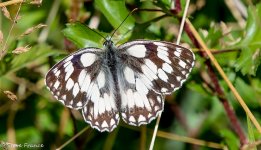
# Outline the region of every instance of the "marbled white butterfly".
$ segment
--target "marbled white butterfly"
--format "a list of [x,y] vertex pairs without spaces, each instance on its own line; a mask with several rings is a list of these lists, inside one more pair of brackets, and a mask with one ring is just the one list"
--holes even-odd
[[46,84],[48,88],[52,93],[56,99],[63,103],[67,107],[75,109],[82,109],[83,119],[94,128],[102,132],[106,130],[110,132],[116,128],[121,117],[127,124],[138,126],[149,123],[159,115],[163,110],[164,104],[163,95],[170,94],[179,88],[187,78],[194,65],[195,56],[191,50],[169,42],[146,40],[137,40],[125,43],[116,48],[110,38],[104,42],[104,49],[94,48],[84,48],[70,55],[62,60],[50,69],[46,76]]

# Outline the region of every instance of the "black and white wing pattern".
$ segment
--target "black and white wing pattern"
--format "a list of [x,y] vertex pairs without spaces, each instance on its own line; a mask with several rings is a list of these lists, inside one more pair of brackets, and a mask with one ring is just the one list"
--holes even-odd
[[91,48],[87,48],[72,54],[58,63],[50,69],[46,76],[46,84],[48,88],[52,93],[56,99],[63,103],[66,107],[77,109],[82,109],[84,119],[94,128],[96,128],[101,131],[110,131],[114,129],[117,125],[119,121],[119,114],[116,105],[114,97],[114,85],[112,81],[112,76],[108,68],[104,67],[102,57],[104,51],[100,49]]
[[168,42],[144,40],[138,40],[126,43],[116,48],[110,40],[104,41],[104,49],[90,48],[86,48],[72,54],[58,63],[50,69],[46,76],[46,84],[56,99],[63,103],[65,106],[76,109],[82,109],[83,118],[89,124],[100,131],[111,131],[118,126],[120,115],[127,124],[138,126],[149,123],[154,119],[163,111],[164,105],[163,95],[169,94],[181,87],[184,81],[186,80],[194,65],[195,56],[190,50]]
[[123,119],[126,123],[138,126],[143,124],[147,124],[156,117],[163,109],[163,102],[162,95],[169,94],[181,87],[184,81],[186,80],[194,65],[195,56],[189,49],[167,42],[158,41],[140,40],[128,42],[118,47],[120,60],[122,65],[118,65],[119,70],[118,75],[119,84],[121,95],[121,114]]

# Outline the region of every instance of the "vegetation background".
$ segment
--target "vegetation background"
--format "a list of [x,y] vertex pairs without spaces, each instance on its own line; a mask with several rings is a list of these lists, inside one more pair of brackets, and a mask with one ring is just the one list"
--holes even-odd
[[[0,1],[0,6],[2,10],[0,17],[0,134],[1,148],[8,148],[7,143],[20,144],[28,143],[32,149],[53,149],[58,148],[82,130],[82,134],[67,145],[62,149],[148,149],[156,120],[147,126],[137,127],[130,126],[122,122],[116,130],[111,133],[101,133],[91,128],[84,122],[80,112],[66,108],[59,102],[54,99],[44,84],[44,78],[49,68],[70,53],[84,47],[102,47],[103,39],[89,28],[94,29],[105,36],[110,34],[135,7],[141,9],[131,15],[112,38],[119,44],[135,39],[150,39],[176,42],[180,23],[185,6],[185,0],[100,0],[42,0],[24,1],[20,0]],[[181,40],[182,45],[189,47],[196,53],[196,64],[188,80],[181,89],[166,98],[164,111],[159,124],[159,129],[155,143],[154,149],[193,149],[197,150],[214,149],[261,149],[261,132],[260,128],[261,116],[261,69],[260,65],[261,31],[261,3],[257,0],[192,0],[189,7],[187,16],[191,24],[186,23]],[[245,113],[246,107],[238,102],[228,85],[223,79],[202,48],[196,35],[198,33],[209,48],[247,106],[251,112]],[[16,148],[19,149],[30,149],[28,147]],[[36,147],[42,143],[45,147]],[[196,27],[196,33],[191,28]],[[253,125],[253,120],[257,121]]]

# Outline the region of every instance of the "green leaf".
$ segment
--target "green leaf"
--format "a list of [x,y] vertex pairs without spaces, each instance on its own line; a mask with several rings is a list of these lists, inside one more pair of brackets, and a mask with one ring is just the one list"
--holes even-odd
[[[135,24],[135,20],[134,19],[131,15],[129,16],[129,11],[127,9],[125,5],[125,1],[121,0],[95,0],[95,6],[100,10],[110,23],[115,29],[123,22],[124,21],[120,28],[118,29],[121,34],[123,34],[127,32],[133,28]],[[124,20],[127,16],[128,16],[128,17],[125,21]]]
[[[67,24],[67,27],[62,31],[65,37],[74,43],[78,48],[93,47],[102,47],[102,40],[104,40],[99,34],[94,31],[86,26],[78,22],[77,23]],[[104,33],[100,33],[99,31],[100,34],[105,35]]]
[[245,101],[246,103],[247,104],[253,108],[255,108],[256,106],[256,108],[260,107],[259,102],[258,100],[257,102],[258,96],[258,95],[254,88],[251,86],[247,84],[246,84],[244,80],[240,78],[236,78],[235,83],[234,82],[235,86],[235,87]]
[[231,150],[238,150],[240,146],[239,140],[237,138],[233,132],[229,130],[225,129],[220,131],[222,137],[223,137],[226,144],[229,148]]
[[246,74],[255,75],[257,70],[257,69],[261,62],[261,48],[260,50],[261,44],[261,29],[260,31],[261,23],[261,3],[259,4],[255,6],[257,7],[251,6],[249,7],[248,12],[248,18],[246,28],[245,30],[246,34],[242,39],[242,41],[240,41],[239,45],[242,49],[240,56],[237,61],[235,65],[236,70],[238,71],[240,70],[245,76]]
[[[249,139],[251,142],[255,141],[254,128],[253,130],[252,124],[248,116],[247,119],[248,133]],[[254,147],[250,148],[253,150],[257,150],[256,146]]]

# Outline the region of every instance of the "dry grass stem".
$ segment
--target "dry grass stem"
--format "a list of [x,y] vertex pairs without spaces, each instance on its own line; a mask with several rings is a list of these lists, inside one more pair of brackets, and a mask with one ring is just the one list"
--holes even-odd
[[11,21],[12,21],[11,16],[7,8],[4,6],[5,7],[1,7],[3,8],[1,9],[3,13],[4,16]]
[[11,0],[9,1],[8,1],[0,3],[0,7],[4,7],[10,5],[16,4],[24,2],[24,0]]
[[223,70],[213,55],[207,47],[203,41],[194,27],[187,18],[186,23],[190,26],[190,30],[191,28],[193,34],[196,38],[199,43],[203,49],[204,49],[211,61],[214,65],[219,73],[225,81],[232,92],[244,110],[249,118],[250,118],[252,122],[255,126],[260,134],[261,132],[261,127],[252,113],[249,109],[247,105],[246,105],[244,101],[235,88],[232,84]]
[[19,36],[22,37],[26,35],[28,35],[35,31],[35,30],[48,26],[44,24],[39,24],[35,26],[27,29],[24,33]]
[[3,42],[4,37],[2,31],[0,29],[0,44],[4,43]]
[[7,91],[3,91],[6,96],[11,100],[13,101],[17,101],[17,97],[13,92],[9,91],[5,90]]
[[187,137],[182,136],[166,132],[162,131],[158,131],[157,136],[160,137],[172,140],[184,142],[196,145],[203,146],[211,148],[220,149],[224,149],[225,147],[224,145],[212,142],[210,142],[206,141],[193,138]]
[[30,3],[30,4],[35,5],[41,5],[42,4],[42,0],[32,0]]
[[83,129],[69,140],[62,145],[55,150],[61,150],[62,149],[71,142],[79,136],[88,129],[89,129],[90,126],[88,126]]
[[26,47],[19,47],[12,51],[13,54],[19,54],[24,53],[30,50],[31,46],[30,48],[29,45],[24,46]]

